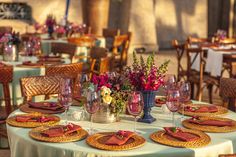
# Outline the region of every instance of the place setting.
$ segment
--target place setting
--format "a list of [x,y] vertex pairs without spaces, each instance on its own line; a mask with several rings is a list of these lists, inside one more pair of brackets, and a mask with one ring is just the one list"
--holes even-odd
[[36,112],[32,113],[26,114],[21,114],[9,117],[6,121],[7,123],[8,124],[12,126],[19,127],[28,128],[32,128],[41,126],[54,125],[58,124],[60,122],[60,118],[57,116],[53,115],[49,115]]

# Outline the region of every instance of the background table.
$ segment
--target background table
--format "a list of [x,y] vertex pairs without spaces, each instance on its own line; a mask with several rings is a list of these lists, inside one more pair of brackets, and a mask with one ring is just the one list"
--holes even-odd
[[[157,119],[157,121],[151,124],[141,123],[137,123],[137,130],[141,131],[143,136],[147,140],[146,144],[142,147],[135,149],[127,151],[109,151],[99,150],[91,147],[86,144],[85,140],[80,141],[76,142],[66,143],[49,143],[41,142],[31,139],[28,135],[29,129],[14,127],[7,125],[7,129],[8,133],[11,152],[11,157],[31,157],[33,153],[35,157],[42,157],[49,156],[62,157],[101,156],[128,156],[169,157],[191,157],[195,156],[204,157],[215,157],[219,154],[231,153],[236,152],[236,136],[235,132],[229,133],[207,133],[211,138],[211,143],[205,147],[193,149],[177,148],[167,146],[156,143],[149,139],[149,135],[154,132],[161,129],[166,126],[171,126],[171,114],[163,113],[162,108],[154,107],[152,113]],[[133,130],[134,124],[133,117],[124,115],[122,117],[120,122],[105,124],[93,123],[93,127],[100,131],[130,130]],[[86,128],[89,126],[89,122],[85,121],[72,121]],[[236,113],[230,112],[224,116],[236,120]],[[23,113],[19,111],[16,111],[9,116]],[[75,108],[77,107],[72,107],[71,110],[79,110]],[[180,118],[180,114],[175,117]]]

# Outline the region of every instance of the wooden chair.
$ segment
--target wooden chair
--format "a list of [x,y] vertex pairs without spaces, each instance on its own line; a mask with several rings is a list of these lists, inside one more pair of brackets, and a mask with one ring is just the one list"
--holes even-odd
[[85,35],[80,37],[76,38],[78,37],[67,38],[68,42],[74,44],[78,46],[82,46],[90,48],[95,45],[95,38],[91,36],[87,36]]
[[209,42],[209,39],[207,38],[203,38],[193,37],[189,36],[187,40],[188,43],[200,43]]
[[[108,72],[111,70],[112,57],[103,57],[105,58],[96,59],[92,59],[91,66],[91,74],[90,76],[91,78],[93,74],[98,74],[96,75]],[[99,65],[95,66],[96,64],[94,63],[98,62],[98,64]]]
[[235,112],[236,110],[236,106],[235,108],[236,104],[236,79],[232,78],[222,78],[220,81],[220,96],[222,97],[223,101],[223,105],[229,109]]
[[120,35],[120,29],[105,28],[104,27],[102,34],[103,36],[106,40],[106,48],[110,51],[112,51],[113,45],[112,47],[115,37],[116,36]]
[[114,68],[120,70],[118,71],[122,71],[123,67],[127,64],[127,59],[128,51],[130,43],[131,34],[123,34],[125,35],[116,36],[114,41],[113,44],[112,55],[114,59]]
[[[13,66],[3,65],[3,67],[0,67],[0,84],[2,84],[4,97],[3,99],[5,102],[5,106],[1,106],[2,112],[1,110],[0,117],[0,125],[5,125],[5,121],[8,116],[12,111],[13,110],[12,107],[11,102],[10,89],[9,85],[13,80]],[[2,137],[6,139],[8,138],[6,129],[2,127],[0,127],[0,138]]]
[[176,40],[172,40],[172,46],[175,48],[177,56],[177,80],[179,81],[183,79],[185,82],[187,79],[187,70],[182,63],[183,55],[184,57],[185,47],[185,43],[183,44],[178,44],[180,43]]
[[3,101],[4,99],[5,101],[5,113],[6,115],[4,116],[8,116],[12,111],[11,98],[10,93],[10,89],[9,85],[13,80],[13,66],[4,65],[3,67],[0,67],[0,83],[2,84],[4,97]]
[[[194,86],[197,85],[197,100],[201,101],[202,97],[203,87],[203,79],[204,57],[204,53],[202,49],[200,48],[191,48],[189,44],[186,44],[185,46],[187,58],[187,80],[191,83],[192,95],[191,97],[193,98],[194,96]],[[192,65],[193,65],[197,58],[198,56],[199,58],[199,71],[192,69]]]
[[23,103],[26,103],[32,101],[32,97],[42,95],[49,95],[58,94],[59,92],[60,84],[60,80],[63,78],[60,76],[34,76],[30,77],[24,77],[20,79],[21,89],[22,95],[24,99]]
[[46,66],[45,69],[45,75],[48,76],[52,76],[59,75],[67,77],[73,78],[73,79],[77,77],[78,74],[82,72],[83,67],[83,63],[82,62],[80,63],[76,63],[66,64],[56,65]]
[[71,62],[73,61],[73,57],[74,57],[76,53],[77,47],[75,44],[68,43],[64,43],[54,42],[56,43],[52,43],[51,46],[51,51],[54,55],[58,54],[63,55],[61,54],[65,54],[69,55],[69,60],[70,58]]

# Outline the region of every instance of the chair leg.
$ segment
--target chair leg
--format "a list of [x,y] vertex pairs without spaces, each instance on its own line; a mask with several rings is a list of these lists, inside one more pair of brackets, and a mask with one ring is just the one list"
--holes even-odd
[[209,102],[210,103],[212,104],[213,102],[212,96],[213,86],[214,85],[210,84],[207,86],[208,90]]
[[200,101],[202,100],[202,96],[203,90],[199,84],[197,84],[197,88],[198,86],[197,91],[197,100]]
[[194,99],[194,83],[191,83],[191,99]]

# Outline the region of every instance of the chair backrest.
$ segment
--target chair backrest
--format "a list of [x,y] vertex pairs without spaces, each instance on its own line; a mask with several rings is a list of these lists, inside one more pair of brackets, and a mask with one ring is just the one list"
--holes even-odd
[[10,89],[9,85],[13,80],[13,66],[7,66],[9,65],[5,66],[5,65],[2,67],[0,67],[0,83],[1,83],[3,87],[3,91],[5,103],[5,109],[6,115],[9,115],[11,113],[12,109],[11,102]]
[[200,43],[207,42],[210,41],[206,38],[203,38],[193,37],[189,36],[187,40],[188,43]]
[[114,38],[116,36],[120,35],[120,29],[105,28],[104,28],[102,33],[103,37],[108,38]]
[[[224,104],[224,105],[228,106],[229,109],[235,112],[236,110],[236,106],[235,108],[236,102],[236,79],[232,78],[221,78],[220,83],[220,96],[222,97]],[[228,104],[228,105],[226,104],[227,102]]]
[[95,45],[95,38],[91,36],[88,36],[84,35],[86,36],[77,37],[67,38],[68,42],[71,43],[76,44],[78,46],[82,46],[91,48],[91,47]]
[[46,76],[52,76],[59,75],[67,77],[73,78],[73,79],[77,77],[78,74],[82,72],[83,64],[84,63],[72,63],[70,64],[64,64],[56,65],[46,66],[45,68],[45,72]]
[[[199,88],[198,95],[198,100],[200,101],[202,97],[203,83],[204,66],[205,64],[204,52],[201,47],[197,48],[191,48],[190,44],[188,42],[185,46],[186,53],[187,57],[187,79],[191,84],[191,80],[190,78],[197,76],[198,83],[198,90]],[[193,73],[196,75],[193,75],[192,71],[197,71],[194,69],[192,69],[193,64],[199,64],[199,68],[197,73]],[[198,61],[199,61],[199,63],[195,63]],[[198,57],[199,59],[199,60],[197,59]]]
[[129,36],[126,34],[122,35],[115,36],[115,38],[113,43],[113,47],[112,51],[114,55],[117,55],[118,53],[118,49],[120,46],[121,48],[123,44],[124,46],[125,42],[129,39]]
[[184,55],[185,49],[185,44],[178,44],[180,43],[176,40],[172,40],[172,45],[175,49],[176,50],[177,62],[177,80],[179,81],[183,78],[185,81],[187,76],[186,72],[186,68],[185,70],[184,67],[181,63],[182,60]]
[[54,54],[61,54],[59,55],[65,54],[69,55],[70,59],[72,60],[75,54],[76,54],[77,46],[75,44],[67,43],[53,42],[51,45],[51,52]]
[[[92,59],[91,64],[91,73],[94,74],[100,74],[108,72],[112,69],[111,68],[112,57],[103,57],[105,58],[96,59]],[[96,64],[97,63],[99,64]]]
[[34,76],[30,77],[24,77],[20,79],[21,89],[22,95],[24,98],[24,103],[31,101],[32,101],[32,97],[40,95],[47,95],[58,94],[59,92],[60,86],[60,82],[62,78],[61,76]]
[[108,49],[101,47],[92,47],[90,50],[90,57],[94,59],[99,59],[100,58],[107,57],[108,53]]

